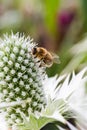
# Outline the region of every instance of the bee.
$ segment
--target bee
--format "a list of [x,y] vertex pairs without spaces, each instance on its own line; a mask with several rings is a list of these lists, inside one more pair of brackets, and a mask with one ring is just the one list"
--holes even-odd
[[60,63],[59,56],[58,56],[55,54],[51,53],[44,48],[42,47],[35,47],[32,49],[32,53],[36,59],[36,57],[40,60],[38,62],[42,63],[40,65],[40,67],[50,67],[54,64],[52,63],[55,63],[59,64]]

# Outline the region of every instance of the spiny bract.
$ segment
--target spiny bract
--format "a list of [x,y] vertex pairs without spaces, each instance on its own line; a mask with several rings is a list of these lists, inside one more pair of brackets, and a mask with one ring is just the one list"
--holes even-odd
[[25,37],[18,34],[18,33],[14,35],[13,32],[10,36],[6,35],[5,35],[3,39],[0,39],[0,101],[1,103],[5,102],[6,103],[18,101],[17,102],[25,101],[20,104],[20,103],[14,106],[11,106],[1,110],[5,112],[6,112],[6,119],[9,125],[11,125],[19,123],[23,123],[23,120],[20,114],[21,111],[23,113],[27,116],[25,117],[29,117],[29,113],[31,112],[36,113],[36,112],[40,112],[42,108],[46,103],[46,102],[43,89],[43,80],[45,76],[44,71],[45,71],[44,68],[40,67],[42,68],[39,67],[39,63],[37,63],[36,58],[33,57],[32,52],[32,48],[36,46],[36,45],[30,37],[26,38]]

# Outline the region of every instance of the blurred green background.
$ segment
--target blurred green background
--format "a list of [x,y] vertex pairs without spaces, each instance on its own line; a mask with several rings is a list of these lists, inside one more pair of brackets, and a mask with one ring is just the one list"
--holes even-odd
[[77,54],[78,49],[82,49],[81,48],[79,44],[78,46],[77,50],[75,45],[78,44],[85,37],[87,29],[87,0],[54,0],[56,1],[50,0],[4,0],[0,0],[0,36],[7,32],[7,33],[11,33],[12,30],[14,33],[19,32],[24,33],[26,36],[30,35],[38,44],[38,46],[44,47],[50,51],[55,53],[59,55],[60,57],[61,64],[54,64],[51,68],[47,68],[47,72],[49,76],[54,76],[57,72],[58,74],[62,74],[75,70],[77,72],[85,66],[86,66],[87,62],[87,58],[86,49],[87,49],[86,45],[81,42],[83,45],[85,49]]
[[[38,46],[44,47],[50,51],[59,55],[61,63],[59,64],[54,64],[51,68],[47,68],[47,72],[49,76],[49,77],[54,75],[57,74],[62,74],[72,72],[74,69],[77,73],[79,71],[86,66],[87,66],[87,45],[86,41],[87,23],[87,0],[0,0],[0,36],[7,32],[7,33],[11,33],[12,30],[14,33],[19,32],[24,33],[26,36],[30,35],[33,39],[34,37],[34,41],[38,43]],[[52,124],[48,124],[45,128],[42,129],[46,130],[57,130],[56,126]]]

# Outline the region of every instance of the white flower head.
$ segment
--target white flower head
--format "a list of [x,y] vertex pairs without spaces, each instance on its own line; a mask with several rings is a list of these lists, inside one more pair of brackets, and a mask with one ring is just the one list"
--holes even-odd
[[[16,34],[14,36],[13,32],[11,35],[4,35],[4,37],[0,42],[1,46],[3,43],[3,45],[0,49],[0,80],[1,78],[0,85],[0,94],[2,94],[0,101],[0,103],[4,103],[4,106],[3,108],[1,104],[0,105],[3,109],[2,108],[3,113],[5,110],[6,114],[6,120],[8,124],[8,125],[13,126],[14,124],[23,123],[23,120],[19,112],[19,118],[16,116],[18,115],[16,110],[20,109],[20,111],[26,115],[27,118],[29,115],[29,108],[32,108],[33,113],[35,111],[41,112],[41,103],[43,107],[44,107],[46,103],[44,99],[43,101],[42,98],[45,98],[44,92],[42,88],[43,83],[42,80],[44,80],[44,74],[43,76],[44,69],[36,66],[37,63],[36,62],[34,58],[33,59],[32,48],[37,45],[29,38],[31,37],[25,38],[25,36],[24,35]],[[6,108],[4,111],[5,106],[5,104],[7,104],[7,108],[11,109],[13,111],[9,111]],[[40,98],[35,97],[35,94],[38,93],[39,95]],[[34,85],[36,82],[38,86],[34,87]],[[31,99],[31,102],[30,102],[26,99]],[[41,79],[40,84],[39,82],[39,78]],[[41,90],[38,92],[38,87]],[[34,76],[33,74],[33,70],[35,74]],[[13,102],[15,101],[16,103]],[[30,70],[32,71],[29,71]]]

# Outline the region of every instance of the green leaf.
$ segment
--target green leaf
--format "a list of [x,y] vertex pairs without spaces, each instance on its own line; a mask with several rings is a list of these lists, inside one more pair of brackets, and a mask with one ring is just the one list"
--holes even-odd
[[20,125],[21,124],[18,125],[21,130],[23,129],[26,130],[39,130],[38,125],[38,119],[32,114],[30,114],[29,121],[23,113],[21,113],[21,115],[24,121],[24,124]]
[[40,117],[38,120],[38,128],[40,129],[45,126],[45,125],[54,121],[54,119],[46,117]]
[[51,101],[50,98],[47,106],[46,109],[44,109],[41,113],[40,117],[36,117],[34,114],[30,114],[29,119],[26,119],[26,116],[22,113],[20,113],[24,121],[24,124],[20,125],[22,124],[19,124],[19,128],[22,130],[39,130],[45,126],[46,124],[51,123],[55,121],[58,121],[63,123],[64,125],[66,123],[65,119],[63,117],[59,112],[59,108],[61,113],[61,106],[65,105],[65,102],[62,100],[61,99],[56,101]]
[[[27,118],[23,116],[24,118],[23,117],[24,121],[24,124],[20,125],[18,125],[21,130],[39,130],[44,126],[49,123],[54,121],[56,120],[48,117],[43,117],[37,118],[33,115],[35,114],[31,114],[29,120],[29,121],[25,119]],[[26,122],[25,123],[25,121],[26,121]]]

